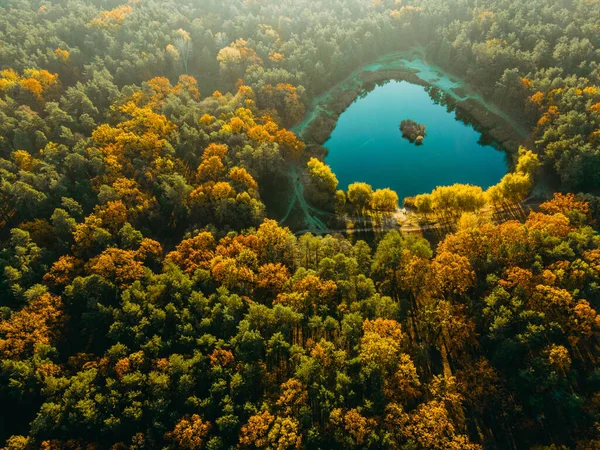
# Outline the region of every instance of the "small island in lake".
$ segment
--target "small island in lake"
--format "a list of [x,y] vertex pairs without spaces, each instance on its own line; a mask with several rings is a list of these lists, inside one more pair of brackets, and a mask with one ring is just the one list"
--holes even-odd
[[403,120],[400,125],[400,129],[403,133],[403,137],[407,138],[411,143],[415,143],[417,145],[422,145],[423,141],[426,134],[426,129],[425,125],[419,124],[412,120]]

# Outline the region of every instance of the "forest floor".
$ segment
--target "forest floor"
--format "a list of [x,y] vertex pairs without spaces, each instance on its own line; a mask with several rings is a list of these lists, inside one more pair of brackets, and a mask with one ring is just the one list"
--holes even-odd
[[292,195],[289,201],[289,206],[286,213],[279,223],[284,224],[290,217],[295,207],[299,207],[303,215],[307,232],[319,233],[320,232],[328,233],[329,229],[325,222],[318,217],[325,216],[331,218],[334,214],[316,208],[309,204],[305,198],[304,191],[305,182],[301,178],[296,164],[291,164],[288,173],[289,180],[293,187]]
[[[456,231],[457,216],[450,215],[446,216],[432,214],[427,216],[402,208],[393,213],[370,213],[360,216],[344,216],[345,227],[329,228],[308,228],[297,231],[296,235],[311,233],[316,235],[333,234],[337,233],[349,235],[354,234],[374,234],[385,233],[392,230],[397,230],[404,234],[427,234],[439,241],[447,234]],[[543,201],[542,199],[531,199],[519,204],[507,204],[497,207],[488,206],[476,212],[482,222],[501,223],[511,220],[523,220],[531,211],[535,211]]]

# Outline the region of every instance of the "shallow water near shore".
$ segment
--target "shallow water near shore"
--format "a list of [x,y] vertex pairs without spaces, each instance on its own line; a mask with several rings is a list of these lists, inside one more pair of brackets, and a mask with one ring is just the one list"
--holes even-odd
[[343,80],[313,99],[302,122],[293,127],[292,131],[302,137],[312,122],[322,113],[327,111],[327,104],[338,90],[350,90],[358,88],[363,84],[361,76],[366,73],[387,70],[407,69],[413,72],[417,78],[428,85],[439,89],[456,101],[475,100],[489,111],[507,122],[523,140],[528,137],[530,133],[524,127],[495,105],[486,101],[478,94],[469,90],[463,81],[448,73],[442,68],[427,61],[421,48],[417,48],[411,50],[384,55],[372,63],[356,69]]

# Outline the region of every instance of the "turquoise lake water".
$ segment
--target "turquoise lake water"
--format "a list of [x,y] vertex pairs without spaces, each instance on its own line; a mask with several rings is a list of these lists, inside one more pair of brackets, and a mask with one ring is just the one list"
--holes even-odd
[[[330,150],[326,160],[339,180],[339,188],[345,190],[352,182],[365,182],[377,189],[388,187],[396,191],[401,199],[411,196],[432,191],[435,187],[457,183],[473,184],[486,188],[497,183],[508,171],[507,154],[491,146],[479,144],[481,134],[457,119],[454,112],[448,112],[445,106],[435,103],[424,87],[403,81],[391,81],[377,87],[363,98],[359,98],[339,117],[337,125],[325,145]],[[426,126],[427,132],[423,145],[416,146],[403,137],[399,127],[401,120],[411,119]]]

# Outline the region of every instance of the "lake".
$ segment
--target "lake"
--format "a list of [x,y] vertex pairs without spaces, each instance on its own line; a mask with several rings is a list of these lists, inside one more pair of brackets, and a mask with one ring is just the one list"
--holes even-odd
[[[389,187],[398,193],[400,199],[432,191],[435,187],[457,183],[473,184],[486,188],[497,183],[508,171],[506,153],[488,145],[480,145],[481,134],[456,118],[455,112],[448,112],[446,107],[435,102],[423,86],[412,84],[405,81],[391,81],[377,87],[362,98],[357,99],[339,118],[336,126],[325,146],[330,150],[326,160],[339,180],[339,188],[345,190],[352,182],[365,182],[377,189]],[[426,126],[427,132],[423,145],[416,146],[403,137],[399,127],[401,120],[411,119]]]

